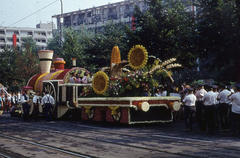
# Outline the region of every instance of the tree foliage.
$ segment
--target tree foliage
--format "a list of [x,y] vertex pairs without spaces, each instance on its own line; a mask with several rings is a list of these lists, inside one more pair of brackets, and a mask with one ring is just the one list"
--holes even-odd
[[183,3],[178,0],[167,0],[163,2],[162,0],[149,0],[149,10],[145,13],[142,12],[138,6],[136,6],[134,11],[134,15],[136,26],[136,30],[132,31],[129,28],[127,38],[129,38],[128,46],[139,44],[144,45],[150,54],[158,57],[162,60],[165,60],[171,57],[177,57],[180,62],[185,66],[193,66],[194,62],[193,62],[196,57],[196,52],[195,54],[194,49],[195,27],[194,29],[192,14],[186,11]]

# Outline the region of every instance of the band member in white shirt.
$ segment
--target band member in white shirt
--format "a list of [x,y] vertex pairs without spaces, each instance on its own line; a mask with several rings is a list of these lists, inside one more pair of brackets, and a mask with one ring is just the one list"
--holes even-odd
[[54,98],[50,95],[48,91],[44,92],[47,94],[42,98],[41,103],[43,106],[44,104],[44,108],[46,119],[46,121],[51,121],[52,119],[52,107],[55,103],[55,102]]
[[183,100],[183,101],[185,104],[184,110],[185,118],[185,125],[186,123],[185,131],[190,131],[192,130],[193,120],[194,122],[194,117],[196,109],[195,107],[196,97],[193,93],[194,89],[189,87],[188,89],[187,87],[188,94]]
[[196,93],[195,95],[197,99],[196,104],[196,114],[197,120],[201,130],[206,130],[206,124],[204,120],[204,105],[202,100],[203,96],[208,92],[204,89],[204,84],[198,84],[198,89],[199,89]]
[[236,89],[235,93],[232,93],[232,94],[228,96],[230,101],[232,101],[232,106],[231,110],[232,112],[232,133],[233,131],[232,135],[234,136],[236,135],[237,125],[238,127],[239,132],[238,134],[240,137],[240,84],[237,84],[235,85]]
[[221,90],[223,90],[219,93],[218,97],[219,103],[219,111],[220,121],[222,129],[222,132],[228,132],[229,130],[229,105],[230,99],[229,101],[228,95],[232,94],[231,93],[231,92],[227,90],[227,86],[222,84],[221,85]]
[[33,114],[36,122],[37,121],[38,121],[39,110],[39,106],[41,106],[41,100],[40,99],[39,92],[36,92],[36,93],[33,98],[34,109]]
[[208,128],[208,133],[214,133],[215,127],[215,121],[214,108],[217,98],[216,94],[213,91],[213,87],[211,86],[209,86],[207,87],[208,91],[204,96],[202,99],[204,104],[204,118],[206,122],[206,124]]
[[22,93],[21,97],[21,101],[23,109],[23,117],[24,121],[27,121],[28,120],[30,107],[28,103],[29,101],[29,96],[27,94],[27,90],[26,90]]

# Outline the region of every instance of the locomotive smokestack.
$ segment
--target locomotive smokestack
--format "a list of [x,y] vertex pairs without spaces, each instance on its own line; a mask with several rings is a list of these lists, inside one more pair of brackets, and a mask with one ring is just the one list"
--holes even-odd
[[40,62],[41,68],[42,73],[50,73],[51,63],[52,63],[53,53],[55,53],[51,50],[39,50],[38,53],[39,58]]

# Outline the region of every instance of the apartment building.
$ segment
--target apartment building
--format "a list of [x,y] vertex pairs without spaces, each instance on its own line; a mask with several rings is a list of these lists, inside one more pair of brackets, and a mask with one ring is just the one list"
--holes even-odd
[[[142,0],[124,0],[124,1],[105,5],[96,7],[94,6],[91,8],[71,12],[63,14],[63,25],[66,26],[72,26],[76,29],[78,29],[84,25],[85,25],[89,28],[100,28],[108,23],[110,19],[113,24],[115,24],[121,22],[131,25],[133,12],[134,10],[135,5],[138,5],[143,12],[145,12],[148,8],[146,3]],[[57,19],[57,27],[60,28],[61,14],[57,15],[52,16],[52,17]]]
[[[86,9],[82,10],[79,9],[79,10],[63,14],[63,25],[66,26],[71,26],[75,29],[77,30],[78,29],[84,25],[88,27],[89,29],[94,28],[101,29],[102,26],[108,24],[109,20],[114,24],[121,22],[125,22],[123,23],[128,24],[131,26],[132,20],[132,16],[134,11],[135,5],[138,5],[142,12],[145,12],[148,8],[147,3],[146,5],[145,0],[125,0],[120,2],[110,4],[110,3],[100,6],[96,7],[94,6],[91,8]],[[52,18],[56,18],[57,20],[57,28],[60,28],[61,23],[61,14],[57,15],[52,16]],[[185,4],[188,11],[194,11],[195,7],[194,6],[190,6],[187,2],[187,0],[182,0],[184,4]]]
[[52,22],[48,23],[41,23],[36,25],[36,28],[30,28],[12,27],[4,27],[0,26],[0,52],[7,46],[9,49],[12,48],[13,44],[13,34],[16,34],[17,40],[17,45],[21,47],[22,39],[28,37],[32,37],[36,40],[36,44],[42,49],[45,49],[47,45],[48,40],[52,38],[53,37],[52,33],[52,29],[55,27]]

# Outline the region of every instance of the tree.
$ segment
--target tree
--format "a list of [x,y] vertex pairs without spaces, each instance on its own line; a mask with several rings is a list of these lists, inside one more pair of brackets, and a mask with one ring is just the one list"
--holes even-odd
[[142,12],[138,6],[136,6],[134,11],[134,15],[136,26],[136,30],[132,31],[133,30],[128,29],[128,46],[131,47],[134,45],[139,44],[145,46],[149,53],[149,54],[154,55],[162,60],[170,59],[168,58],[173,57],[177,57],[179,62],[186,66],[193,66],[197,55],[194,51],[194,43],[196,36],[194,23],[192,14],[187,12],[183,3],[178,0],[168,0],[163,2],[162,0],[151,0],[147,2],[149,5],[149,10],[145,13]]
[[[236,80],[236,77],[237,71],[239,75],[239,67],[235,67],[239,64],[238,60],[239,54],[239,47],[237,44],[237,38],[239,34],[237,22],[236,9],[232,4],[227,1],[221,0],[215,0],[211,1],[205,0],[197,0],[198,8],[198,13],[196,19],[198,21],[197,25],[198,29],[198,38],[197,47],[196,51],[200,54],[200,58],[206,63],[206,69],[210,71],[213,75],[216,80]],[[224,72],[233,70],[235,68],[235,74],[233,71],[228,75]]]
[[7,46],[0,54],[0,60],[1,58],[0,67],[0,72],[1,74],[0,83],[6,85],[10,85],[16,80],[18,80],[18,76],[16,75],[15,74],[15,70],[16,66],[15,63],[16,55],[15,51],[11,50],[12,49],[7,49]]
[[36,74],[37,74],[41,73],[40,68],[40,66],[37,54],[36,52],[32,52],[31,49],[31,47],[28,43],[26,46],[26,50],[21,52],[15,52],[16,56],[15,63],[15,68],[14,75],[16,75],[18,79],[16,80],[19,82],[24,84],[22,85],[26,85],[28,80],[33,76]]

